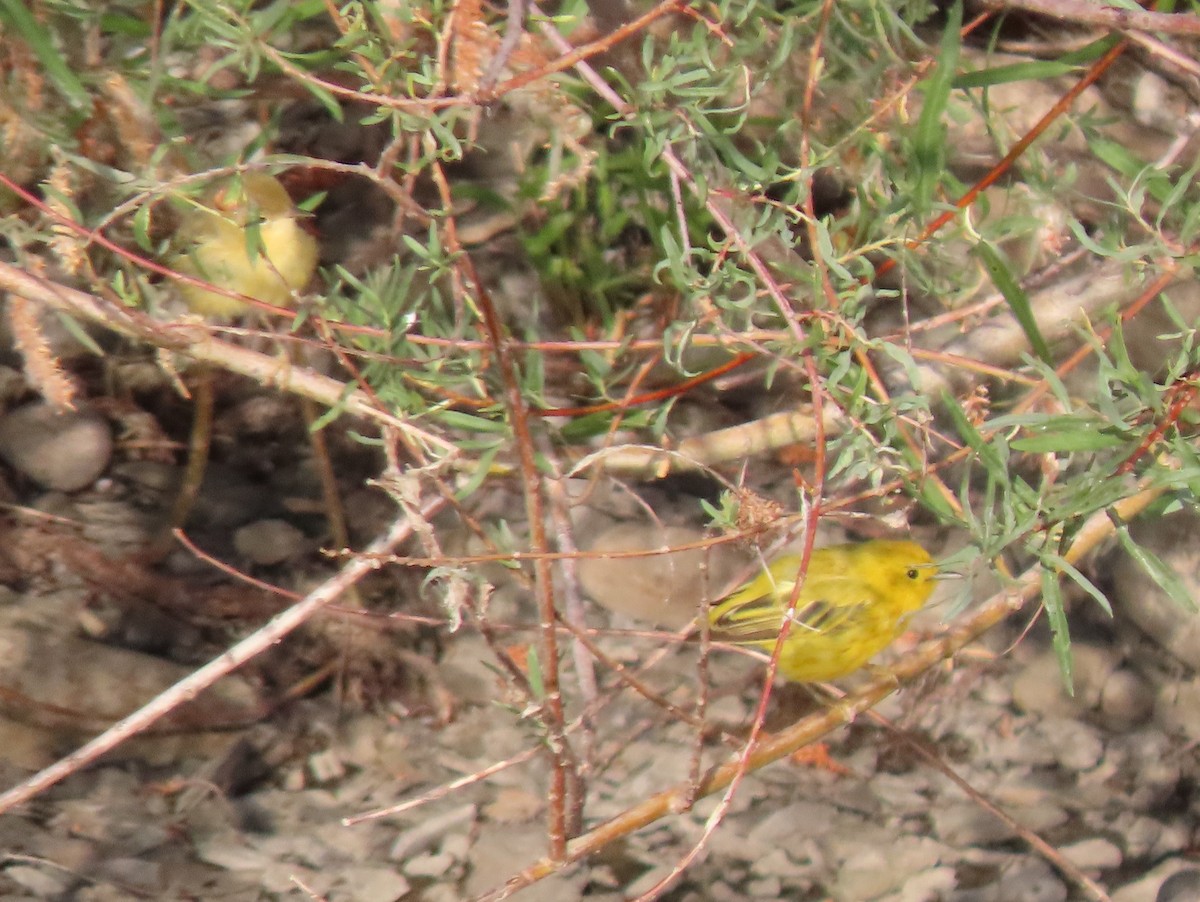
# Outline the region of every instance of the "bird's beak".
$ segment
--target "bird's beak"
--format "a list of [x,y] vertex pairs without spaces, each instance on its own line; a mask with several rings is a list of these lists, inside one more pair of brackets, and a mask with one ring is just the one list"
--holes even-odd
[[936,580],[951,580],[964,578],[964,574],[956,571],[944,571],[940,570],[930,578]]

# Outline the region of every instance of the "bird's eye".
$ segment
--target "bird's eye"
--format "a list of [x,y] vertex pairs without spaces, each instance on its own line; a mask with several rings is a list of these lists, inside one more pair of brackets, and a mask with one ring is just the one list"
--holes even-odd
[[918,578],[919,574],[918,569],[914,568],[910,568],[906,574],[908,578],[914,580]]

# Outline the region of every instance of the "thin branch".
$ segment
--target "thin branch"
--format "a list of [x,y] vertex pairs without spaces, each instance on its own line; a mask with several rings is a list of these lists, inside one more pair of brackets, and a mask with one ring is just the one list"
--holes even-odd
[[[754,770],[783,758],[850,721],[941,662],[1040,595],[1042,570],[1035,565],[1019,577],[1009,589],[999,592],[980,607],[977,612],[943,636],[924,643],[877,678],[833,707],[806,717],[779,733],[766,738],[753,750],[747,765]],[[681,783],[650,797],[570,842],[565,862],[544,858],[509,878],[504,885],[475,898],[474,902],[497,902],[558,871],[567,863],[581,860],[616,840],[679,810],[696,789],[689,783]],[[1161,487],[1147,488],[1093,515],[1084,523],[1063,558],[1075,564],[1113,534],[1115,527],[1109,513],[1124,521],[1144,510],[1167,490]],[[699,797],[723,790],[744,770],[741,760],[736,760],[712,769],[699,788]]]
[[[109,751],[141,732],[172,711],[192,699],[249,660],[267,650],[310,619],[378,566],[374,555],[385,553],[412,534],[414,528],[407,518],[401,517],[395,521],[387,532],[370,546],[367,555],[354,558],[340,571],[296,604],[282,612],[256,631],[166,690],[133,713],[71,754],[0,795],[0,815],[28,801],[40,793],[93,762]],[[439,511],[445,503],[438,498],[424,507],[423,514],[428,517]]]

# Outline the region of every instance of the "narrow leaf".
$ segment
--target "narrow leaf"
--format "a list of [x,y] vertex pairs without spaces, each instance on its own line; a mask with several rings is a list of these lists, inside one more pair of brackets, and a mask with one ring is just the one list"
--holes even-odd
[[1052,567],[1044,565],[1041,574],[1043,606],[1047,614],[1053,637],[1053,644],[1068,695],[1074,697],[1073,678],[1073,664],[1070,648],[1069,631],[1064,608],[1063,599],[1057,573]]
[[1048,346],[1039,329],[1028,296],[1020,286],[999,251],[985,240],[980,240],[975,246],[974,250],[983,263],[994,285],[1005,299],[1026,336],[1034,352],[1041,360],[1049,365],[1054,367],[1054,361]]

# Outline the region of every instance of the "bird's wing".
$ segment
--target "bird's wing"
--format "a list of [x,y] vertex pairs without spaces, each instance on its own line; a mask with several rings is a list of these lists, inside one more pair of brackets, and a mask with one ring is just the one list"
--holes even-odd
[[[792,619],[792,636],[799,631],[824,634],[838,629],[842,624],[855,621],[876,602],[859,580],[840,574],[808,580],[804,586]],[[710,613],[711,635],[715,640],[735,643],[771,642],[778,636],[787,607],[788,597],[763,586],[763,591],[750,592],[743,590],[720,604]],[[859,595],[848,593],[847,586],[854,586]]]

